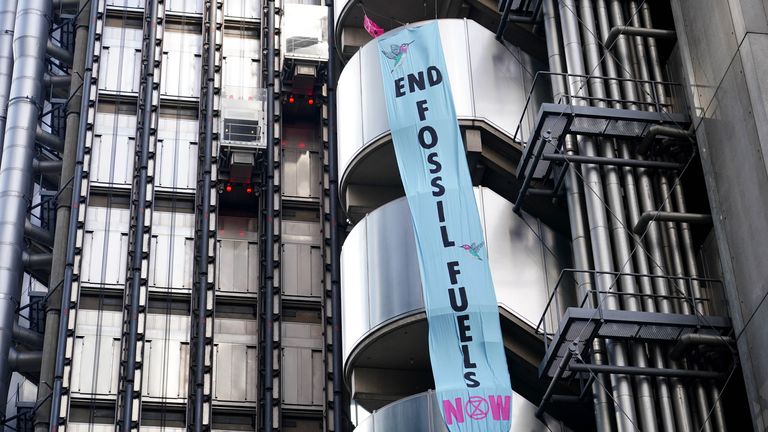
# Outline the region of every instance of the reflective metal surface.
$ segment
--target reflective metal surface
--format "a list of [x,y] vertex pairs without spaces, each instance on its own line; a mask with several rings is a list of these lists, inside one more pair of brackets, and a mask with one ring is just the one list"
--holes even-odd
[[[352,229],[345,242],[342,251],[342,278],[344,347],[345,359],[370,330],[402,315],[420,310],[424,307],[414,238],[406,199],[402,198],[383,206],[372,212]],[[512,204],[486,188],[476,188],[476,196],[488,250],[489,262],[499,304],[534,328],[548,301],[550,287],[554,286],[561,268],[568,263],[569,246],[566,240],[528,215],[525,222],[512,212]],[[561,309],[573,300],[569,298],[555,298],[554,303]],[[542,245],[538,236],[546,242],[547,248]],[[559,255],[554,257],[546,248]]]
[[[493,34],[472,20],[439,19],[441,39],[456,110],[460,126],[465,129],[475,129],[481,132],[483,148],[503,153],[520,152],[520,145],[512,139],[520,119],[537,66],[529,56],[514,46],[505,46],[496,41]],[[339,125],[338,136],[339,169],[342,203],[350,219],[356,221],[366,212],[403,194],[395,165],[383,95],[377,43],[369,42],[350,59],[340,76],[337,93]],[[527,128],[535,110],[530,110],[522,127]]]
[[282,47],[285,56],[293,58],[311,60],[327,60],[328,56],[327,25],[327,10],[325,6],[305,4],[292,4],[288,2],[284,7],[284,17],[281,36]]
[[[411,396],[390,404],[379,410],[375,411],[367,418],[359,423],[353,431],[357,432],[382,432],[397,431],[420,432],[447,432],[448,430],[441,416],[434,392],[430,391]],[[548,416],[545,417],[546,425],[534,417],[536,407],[521,396],[514,394],[512,401],[512,420],[510,432],[564,432],[568,430],[564,425]]]

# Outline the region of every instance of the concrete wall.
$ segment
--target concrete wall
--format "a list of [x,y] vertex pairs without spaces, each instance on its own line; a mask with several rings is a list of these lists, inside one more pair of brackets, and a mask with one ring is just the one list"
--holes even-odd
[[768,305],[763,303],[768,293],[768,133],[768,7],[767,0],[672,0],[672,6],[678,38],[679,63],[673,66],[687,84],[689,100],[697,127],[696,133],[706,180],[706,185],[715,221],[715,230],[730,310],[738,340],[738,345],[755,431],[768,431],[768,355]]

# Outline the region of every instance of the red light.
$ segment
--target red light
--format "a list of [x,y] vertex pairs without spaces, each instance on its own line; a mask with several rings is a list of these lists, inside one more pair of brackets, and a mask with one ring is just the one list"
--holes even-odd
[[231,184],[227,184],[225,188],[225,191],[228,192],[228,193],[232,191],[232,189],[233,189]]
[[298,145],[298,147],[303,149],[303,148],[307,147],[306,146],[304,142],[300,142]]
[[295,102],[295,98],[292,96],[291,96],[288,98],[288,102],[292,104]]
[[314,99],[313,98],[309,98],[308,100],[308,104],[311,105],[315,104],[314,103]]
[[246,192],[249,194],[251,194],[253,191],[252,185],[251,187],[250,185],[246,187]]

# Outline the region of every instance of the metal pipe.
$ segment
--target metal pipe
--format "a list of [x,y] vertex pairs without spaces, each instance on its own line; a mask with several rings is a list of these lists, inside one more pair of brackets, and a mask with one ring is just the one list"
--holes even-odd
[[[53,258],[49,286],[61,288],[51,290],[46,305],[46,313],[42,362],[34,422],[35,432],[48,432],[51,414],[58,420],[61,386],[61,380],[53,377],[61,377],[64,369],[64,349],[67,326],[67,320],[60,320],[60,307],[64,304],[64,316],[68,316],[68,312],[72,282],[72,270],[67,273],[66,267],[74,264],[78,211],[71,212],[73,197],[78,204],[82,180],[82,165],[87,125],[87,115],[89,96],[92,85],[82,85],[84,81],[90,84],[92,76],[92,65],[89,61],[86,69],[86,58],[91,59],[96,30],[96,14],[98,7],[91,8],[91,0],[80,0],[79,14],[75,27],[74,59],[70,77],[69,100],[66,112],[64,150],[61,154],[62,160],[61,177],[66,181],[60,181],[59,196],[57,201],[55,235],[53,243]],[[57,405],[56,413],[51,413],[52,402]],[[70,248],[72,252],[72,261],[68,261]],[[62,362],[58,370],[57,362]],[[87,52],[90,46],[91,56]]]
[[[0,401],[7,401],[10,375],[8,359],[12,343],[12,331],[16,316],[16,309],[20,303],[21,287],[23,273],[24,223],[27,217],[27,209],[32,199],[32,163],[35,152],[35,137],[43,94],[42,80],[45,69],[44,42],[48,37],[51,13],[50,0],[19,0],[16,20],[16,30],[13,40],[15,58],[8,110],[2,161],[0,165],[0,200],[4,209],[0,214]],[[0,419],[5,416],[6,403],[1,403],[0,408]]]
[[57,75],[45,74],[44,79],[44,84],[47,86],[51,86],[55,88],[68,88],[71,84],[72,78],[68,75]]
[[82,1],[80,0],[52,0],[52,4],[54,9],[63,8],[67,8],[74,7],[78,5],[82,6]]
[[[675,416],[669,380],[664,377],[656,377],[656,398],[658,405],[658,422],[661,430],[668,432],[675,432]],[[633,226],[639,218],[640,210],[640,204],[637,185],[633,168],[625,166],[622,170],[623,189],[629,224]],[[635,87],[628,81],[607,80],[607,85],[612,98],[636,101]],[[653,281],[648,278],[639,278],[639,290],[646,295],[641,303],[643,310],[650,312],[656,312],[656,305],[654,299],[654,282],[663,287],[663,280]],[[611,15],[605,0],[597,0],[596,5],[597,15],[601,34],[605,35],[610,32],[611,24]],[[629,74],[623,69],[620,73],[614,55],[607,55],[605,59],[605,70],[608,78],[627,78]],[[665,356],[658,344],[648,344],[648,350],[651,362],[658,368],[665,368]],[[651,274],[648,258],[644,250],[634,255],[637,272],[641,274]],[[628,44],[625,38],[619,38],[618,43],[618,58],[626,62],[629,56]],[[628,142],[621,140],[616,141],[619,157],[626,159],[631,159]],[[632,239],[635,248],[642,248],[641,239],[635,235]],[[638,109],[637,103],[629,102],[625,107],[631,109]],[[621,103],[615,103],[614,108],[625,108]]]
[[25,251],[22,254],[22,261],[24,268],[29,269],[39,269],[50,268],[52,261],[52,254],[48,253],[29,253]]
[[[571,233],[571,240],[574,266],[579,269],[590,269],[592,265],[588,232],[585,228],[585,220],[582,189],[575,170],[569,168],[565,173],[566,195]],[[557,73],[564,73],[560,28],[557,21],[557,11],[552,0],[543,0],[543,14],[550,71]],[[598,432],[611,432],[615,431],[613,404],[602,383],[608,382],[608,377],[601,373],[592,385],[596,424]],[[592,289],[592,280],[591,275],[584,273],[577,273],[575,277],[577,294],[581,297],[586,296]],[[567,95],[567,88],[565,79],[563,75],[554,75],[552,81],[553,100],[557,102]],[[593,343],[593,353],[591,361],[595,364],[603,364],[605,360],[603,356],[603,343],[596,339]],[[566,155],[571,156],[575,155],[573,140],[569,135],[565,140]]]
[[[655,81],[663,81],[663,72],[661,66],[661,62],[655,39],[648,39],[648,51],[652,73]],[[689,234],[687,227],[683,232],[683,250],[689,265],[689,274],[694,275],[698,275],[697,262],[694,256],[692,242],[689,236],[686,239],[686,234]],[[713,397],[712,402],[714,405],[714,426],[716,431],[725,431],[726,429],[722,405],[717,397]],[[647,2],[642,2],[641,9],[642,25],[647,28],[653,28],[653,23],[650,8]],[[685,213],[685,205],[682,193],[682,187],[678,181],[675,189],[679,189],[678,211]],[[662,103],[668,102],[668,97],[665,89],[663,85],[657,85],[657,92]],[[692,127],[685,138],[693,141],[694,133]],[[710,393],[717,393],[716,385],[710,383],[709,386]],[[693,284],[694,296],[697,291],[698,283]]]
[[[630,244],[631,240],[625,231],[626,221],[621,184],[618,167],[625,162],[616,158],[612,140],[600,139],[602,157],[617,161],[614,165],[604,166],[603,172],[608,204],[610,210],[611,236],[614,246],[614,257],[620,272],[635,273]],[[592,3],[581,1],[581,21],[585,29],[584,33],[586,41],[584,45],[588,67],[592,74],[603,76],[598,33]],[[650,432],[657,432],[657,420],[654,397],[651,380],[646,376],[635,376],[636,399],[640,425],[643,430]],[[637,367],[648,367],[648,358],[643,345],[639,343],[629,345],[632,361]],[[638,292],[637,282],[634,277],[623,276],[617,281],[622,291],[630,294]],[[602,80],[592,80],[590,88],[591,95],[599,99],[605,99],[607,94]],[[624,296],[623,301],[625,309],[632,311],[641,310],[640,299],[635,296]],[[607,107],[606,102],[597,102],[596,106]],[[643,163],[643,161],[625,160],[631,163]]]
[[333,369],[332,374],[333,396],[333,424],[335,432],[344,430],[343,376],[342,325],[342,306],[340,282],[340,247],[338,205],[339,206],[337,132],[336,89],[336,59],[334,11],[334,1],[326,0],[328,11],[328,18],[327,23],[329,47],[329,57],[327,65],[328,120],[329,194],[330,229],[331,279],[332,358]]
[[35,127],[35,138],[37,142],[58,152],[62,152],[64,148],[63,140],[59,137],[50,133],[45,131],[44,131],[39,125]]
[[669,126],[656,125],[649,127],[643,139],[636,149],[639,154],[646,154],[651,147],[655,139],[660,136],[686,139],[693,142],[694,135],[692,131],[671,127]]
[[[64,165],[62,172],[66,175],[71,167],[73,182],[63,182],[57,212],[57,226],[54,247],[54,263],[51,274],[51,281],[56,281],[59,274],[62,278],[61,289],[53,291],[48,302],[46,317],[45,347],[55,347],[55,352],[44,355],[41,370],[41,383],[52,379],[53,383],[50,398],[48,396],[48,385],[38,385],[38,413],[35,417],[35,432],[43,432],[51,428],[58,428],[62,401],[63,381],[66,359],[68,319],[59,319],[59,316],[69,317],[71,293],[74,281],[74,270],[76,258],[77,231],[79,216],[78,212],[82,190],[85,154],[88,125],[88,116],[78,114],[88,112],[94,75],[92,63],[86,63],[86,59],[93,59],[96,42],[95,26],[99,7],[92,7],[92,0],[81,0],[81,13],[78,21],[76,37],[76,60],[73,66],[82,70],[82,87],[78,82],[78,74],[74,72],[70,89],[72,107],[78,106],[77,110],[68,110],[67,125],[67,146],[63,157]],[[50,410],[48,418],[44,417],[49,407],[45,400],[50,400]],[[48,369],[53,360],[53,370]],[[56,311],[56,299],[60,309]],[[89,24],[94,25],[88,32]],[[64,255],[63,259],[58,259],[60,255]]]
[[[679,234],[675,222],[666,222],[666,237],[669,245],[668,250],[668,258],[672,264],[672,268],[676,276],[683,276],[685,272],[681,250],[682,249]],[[697,416],[701,425],[700,430],[704,432],[713,432],[713,425],[709,418],[710,406],[707,393],[701,381],[697,381],[693,383],[693,390],[692,394],[695,400],[695,409],[692,413]],[[667,211],[672,211],[673,209],[670,199],[672,196],[671,186],[666,175],[661,174],[658,176],[660,193],[665,198],[662,204],[662,208]],[[678,300],[678,306],[681,312],[685,314],[690,314],[695,313],[694,309],[694,305],[690,298],[691,294],[689,286],[676,287],[686,298]],[[684,364],[689,364],[692,368],[696,369],[696,365],[684,359],[679,363]],[[707,215],[696,215],[696,219],[700,216],[709,216]],[[673,213],[676,217],[681,214]]]
[[[686,389],[678,377],[670,380],[672,387],[672,404],[678,432],[692,431],[693,426],[691,420],[691,412]],[[626,63],[631,58],[635,61],[634,66],[641,80],[647,82],[650,78],[643,38],[634,36],[633,41],[634,57],[629,54],[627,38],[620,38],[625,42],[619,47],[620,53]],[[651,249],[653,264],[653,271],[665,274],[664,254],[660,246],[663,246],[663,231],[655,230],[649,231],[650,241],[653,245]],[[644,211],[650,211],[655,210],[653,185],[646,169],[642,169],[638,171],[641,188],[640,198]],[[619,0],[611,0],[611,9],[614,25],[625,25],[622,6]],[[674,302],[663,299],[659,302],[663,313],[674,313]],[[632,10],[630,21],[638,27],[639,23],[636,4],[631,0],[629,5]],[[661,348],[655,348],[654,362],[660,365],[666,361]],[[640,101],[635,86],[627,85],[625,89],[628,95],[632,95],[631,99]],[[646,102],[655,103],[647,85],[646,85],[641,96]],[[657,294],[669,294],[669,286],[665,283],[657,285],[660,290]],[[679,367],[674,361],[670,361],[669,365],[674,368]],[[624,70],[623,74],[631,76],[631,72]],[[652,110],[653,106],[647,104],[647,109]]]
[[2,156],[9,97],[13,71],[13,39],[16,16],[17,0],[3,0],[0,5],[0,160],[2,160]]
[[655,169],[666,169],[677,170],[682,169],[682,165],[674,162],[656,161],[651,161],[599,156],[594,157],[579,155],[566,155],[565,154],[544,154],[541,159],[547,161],[575,163],[584,163],[603,166],[622,167],[639,167]]
[[60,46],[56,45],[50,40],[48,40],[46,46],[46,54],[51,57],[55,59],[60,61],[68,66],[71,66],[73,61],[73,54],[64,48]]
[[[147,186],[149,174],[150,145],[153,111],[150,106],[154,89],[152,82],[155,67],[157,31],[158,5],[159,0],[151,0],[146,3],[149,10],[145,10],[145,17],[151,24],[147,25],[148,33],[145,37],[149,41],[144,44],[146,52],[142,54],[144,58],[144,78],[142,99],[145,104],[141,109],[141,126],[137,128],[138,138],[135,179],[134,189],[134,214],[132,218],[133,232],[133,248],[130,258],[128,293],[130,300],[128,315],[133,318],[139,315],[142,292],[142,263],[145,252],[144,247],[145,205],[147,198]],[[129,319],[125,345],[125,353],[124,381],[121,397],[123,401],[119,428],[124,432],[129,432],[132,428],[134,390],[137,385],[135,379],[137,364],[137,345],[139,329],[139,319]]]
[[[682,221],[679,225],[685,264],[688,275],[694,278],[698,278],[700,274],[698,268],[698,262],[694,252],[693,241],[689,223]],[[697,314],[704,314],[708,313],[707,303],[704,299],[704,292],[698,280],[694,279],[689,286],[693,299],[693,306]],[[682,189],[682,184],[677,178],[672,191],[675,207],[679,214],[686,214],[687,209]],[[711,224],[712,220],[711,215],[707,215]]]
[[36,173],[53,174],[60,174],[63,163],[61,160],[42,160],[35,158],[33,161],[33,168]]
[[21,327],[18,323],[14,323],[13,330],[13,337],[15,342],[23,345],[30,349],[39,350],[43,348],[43,335],[35,331],[25,327]]
[[[648,226],[652,221],[661,222],[678,222],[702,224],[712,224],[712,217],[708,214],[682,213],[667,211],[645,211],[640,217],[633,229],[633,232],[638,235],[644,234]],[[699,277],[696,275],[690,275],[694,277]]]
[[670,357],[676,360],[681,360],[687,350],[699,345],[704,345],[719,346],[724,345],[732,350],[735,343],[734,339],[729,336],[724,336],[708,334],[691,333],[681,336],[676,344],[672,348],[670,352]]
[[275,305],[273,300],[275,235],[274,230],[275,160],[275,105],[276,101],[275,88],[275,0],[267,0],[267,34],[266,67],[267,71],[266,84],[266,119],[267,117],[265,172],[266,182],[264,204],[265,243],[264,252],[265,271],[264,308],[264,361],[263,380],[264,384],[263,405],[263,432],[270,432],[274,430],[273,410],[274,404],[273,395],[274,327]]
[[49,247],[53,245],[54,238],[53,233],[41,227],[33,225],[27,218],[24,223],[24,235],[28,238],[41,244]]
[[[593,245],[598,245],[592,248],[594,268],[599,271],[614,271],[610,233],[610,229],[603,204],[604,200],[603,184],[599,167],[585,164],[581,166],[582,175],[586,190],[591,192],[586,194],[587,220],[589,224]],[[575,13],[576,9],[574,0],[561,0],[560,5],[560,13],[567,67],[568,72],[585,76],[586,70],[582,56],[582,47],[578,21]],[[614,395],[618,408],[615,416],[619,432],[634,430],[637,420],[632,385],[627,375],[611,375]],[[629,362],[625,345],[619,342],[607,340],[606,347],[610,363],[617,366],[626,366]],[[580,153],[586,156],[593,156],[597,154],[595,144],[590,138],[580,137],[579,142]],[[569,81],[571,95],[583,94],[588,95],[583,78],[578,78]],[[609,292],[614,282],[610,276],[602,274],[595,278],[599,291]],[[619,309],[620,305],[617,296],[609,294],[601,294],[603,306],[609,309]],[[576,100],[576,104],[585,104],[584,100]]]
[[8,358],[8,362],[10,367],[13,371],[21,373],[32,372],[39,372],[42,358],[42,351],[19,351],[15,348],[11,348]]
[[724,377],[721,372],[663,368],[640,367],[630,366],[594,365],[581,364],[572,364],[567,368],[573,372],[582,372],[593,373],[602,372],[612,374],[618,374],[644,376],[659,376],[673,378],[693,378],[720,379]]
[[668,30],[619,25],[612,28],[606,37],[604,45],[610,49],[616,41],[620,35],[635,36],[653,38],[672,39],[676,39],[676,34],[674,30]]

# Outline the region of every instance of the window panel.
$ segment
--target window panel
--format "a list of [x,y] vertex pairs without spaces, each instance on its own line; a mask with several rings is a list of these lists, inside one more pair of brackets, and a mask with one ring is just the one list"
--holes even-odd
[[128,22],[116,21],[105,25],[102,38],[103,42],[99,80],[99,89],[117,92],[130,92],[134,93],[139,92],[142,42],[142,30],[140,22]]

